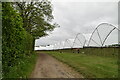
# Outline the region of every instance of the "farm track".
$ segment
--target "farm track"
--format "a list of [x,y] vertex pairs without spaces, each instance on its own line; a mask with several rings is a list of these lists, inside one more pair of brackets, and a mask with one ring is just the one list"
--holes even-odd
[[57,60],[51,56],[45,53],[38,53],[38,58],[34,69],[30,77],[31,78],[83,78],[83,76],[76,72],[71,68],[67,65]]

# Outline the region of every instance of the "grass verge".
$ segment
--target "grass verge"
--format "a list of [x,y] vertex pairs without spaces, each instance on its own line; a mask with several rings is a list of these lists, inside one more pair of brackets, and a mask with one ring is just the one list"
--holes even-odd
[[51,55],[57,59],[67,64],[71,67],[75,69],[75,70],[81,74],[86,78],[117,78],[118,76],[118,69],[117,58],[105,57],[98,56],[92,55],[81,54],[67,53],[60,53],[56,51],[47,51],[44,53],[47,53]]
[[30,75],[34,68],[37,58],[37,53],[36,55],[34,51],[34,54],[31,54],[31,55],[24,58],[19,61],[19,64],[15,66],[10,68],[10,72],[8,72],[6,77],[4,78],[29,78]]

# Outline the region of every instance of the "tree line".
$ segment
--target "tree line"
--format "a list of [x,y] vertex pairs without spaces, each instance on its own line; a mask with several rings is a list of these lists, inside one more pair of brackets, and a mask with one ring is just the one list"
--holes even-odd
[[[3,72],[3,77],[8,78],[13,76],[11,73],[13,72],[11,71],[16,71],[16,72],[20,70],[21,68],[19,65],[23,63],[24,63],[24,59],[29,58],[34,54],[34,51],[35,39],[37,39],[41,37],[49,35],[47,33],[47,32],[55,30],[53,29],[60,26],[59,25],[55,23],[52,22],[52,21],[54,18],[52,14],[52,10],[53,11],[51,2],[47,0],[42,0],[38,2],[2,2],[2,59],[3,69],[2,74]],[[23,73],[18,72],[16,75],[14,74],[14,77],[20,77]]]

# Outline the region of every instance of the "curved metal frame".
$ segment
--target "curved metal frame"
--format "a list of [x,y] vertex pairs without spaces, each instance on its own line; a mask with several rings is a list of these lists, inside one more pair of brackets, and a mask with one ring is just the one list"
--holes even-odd
[[[102,23],[100,24],[96,27],[92,33],[92,34],[89,40],[88,45],[89,46],[91,40],[95,31],[97,30],[98,35],[101,42],[101,45],[102,47],[109,36],[112,32],[113,30],[118,29],[116,30],[120,31],[120,29],[111,24],[107,23]],[[104,24],[108,25],[114,28],[111,30],[110,31],[103,41],[103,43],[99,34],[98,28],[102,25]]]
[[81,44],[83,43],[79,40],[78,35],[80,35],[81,34],[85,39],[85,43],[84,41],[83,46],[85,46],[86,40],[85,36],[81,33],[78,33],[78,34],[77,33],[72,46],[73,49],[75,42],[77,38]]
[[69,44],[68,40],[70,39],[66,39],[64,44],[63,49],[65,48],[65,44],[66,42],[70,45],[71,49],[73,47]]
[[[116,29],[119,31],[120,31],[120,29],[111,24],[107,23],[102,23],[100,24],[96,27],[92,33],[92,34],[89,39],[87,46],[89,46],[89,45],[91,41],[91,40],[95,43],[101,47],[103,47],[103,46],[105,42],[112,32]],[[114,28],[112,29],[111,29],[107,35],[105,37],[103,41],[102,40],[100,35],[98,29],[101,25],[105,25],[103,24],[111,26],[112,27]],[[65,48],[65,44],[68,43],[69,44],[71,48],[73,48],[76,40],[78,39],[81,45],[82,43],[78,37],[80,34],[85,38],[85,42],[83,43],[83,47],[84,47],[86,43],[86,39],[84,35],[82,33],[78,33],[77,35],[76,33],[76,36],[74,40],[72,46],[68,41],[70,40],[68,39],[67,38],[62,46],[63,50]],[[97,34],[100,40],[101,44],[98,44],[93,38],[92,40],[93,35],[95,32],[96,30],[97,32]],[[54,44],[53,46],[53,50],[56,49],[58,49],[54,47],[58,44]],[[60,46],[57,48],[60,49],[61,45],[61,43],[60,41]],[[78,43],[78,45],[79,45],[79,44]]]

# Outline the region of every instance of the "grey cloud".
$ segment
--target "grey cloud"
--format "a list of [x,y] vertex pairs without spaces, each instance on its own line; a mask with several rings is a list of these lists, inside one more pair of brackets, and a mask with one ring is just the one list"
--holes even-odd
[[74,2],[53,2],[53,11],[54,9],[53,14],[55,19],[53,20],[56,22],[61,26],[60,28],[56,28],[49,36],[41,38],[40,39],[36,41],[36,45],[53,44],[54,44],[58,42],[63,41],[66,39],[71,38],[71,39],[76,37],[75,36],[75,35],[80,32],[81,33],[88,34],[88,35],[92,33],[92,32],[95,28],[96,26],[102,22],[107,22],[112,24],[117,25],[117,20],[118,14],[117,9],[118,11],[117,6],[118,8],[117,3],[113,2],[76,2],[72,1]]

